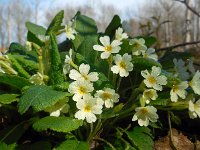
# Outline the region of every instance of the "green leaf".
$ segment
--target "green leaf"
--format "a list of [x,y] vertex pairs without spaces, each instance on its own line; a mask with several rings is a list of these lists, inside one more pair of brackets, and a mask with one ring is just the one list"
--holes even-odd
[[25,23],[27,30],[28,28],[28,32],[29,31],[36,35],[45,35],[46,31],[47,30],[43,27],[30,22],[26,22],[26,25]]
[[21,55],[12,55],[24,69],[28,72],[32,74],[35,74],[38,70],[38,63],[31,58],[32,57]]
[[64,11],[62,10],[59,12],[58,12],[50,24],[46,32],[46,35],[48,35],[52,32],[53,33],[55,33],[59,30],[64,28],[65,27],[61,26],[63,18],[64,18]]
[[123,40],[123,42],[121,46],[121,51],[120,49],[119,54],[124,55],[122,54],[128,53],[132,53],[133,45],[131,45],[130,46],[129,41],[130,40],[127,39]]
[[152,66],[156,66],[159,67],[163,68],[162,67],[160,63],[154,60],[149,58],[148,58],[137,57],[133,58],[132,62],[134,66],[134,71],[139,72],[143,71],[141,70],[146,70],[147,68],[147,70],[152,68]]
[[182,59],[185,60],[191,58],[191,53],[187,52],[181,52],[171,51],[167,51],[163,57],[159,59],[159,61],[162,65],[164,69],[166,69],[173,68],[174,66],[173,60],[174,58],[178,59]]
[[155,37],[151,36],[147,36],[149,37],[140,37],[143,38],[145,40],[145,44],[147,47],[151,47],[152,45],[156,43],[156,41],[157,41]]
[[93,46],[97,44],[98,44],[98,35],[87,35],[89,36],[85,36],[84,39],[78,48],[77,51],[79,53],[86,59],[84,60],[87,60],[89,64],[93,64],[95,63],[97,58],[98,52],[93,49]]
[[170,98],[170,94],[167,92],[162,92],[164,93],[160,93],[159,92],[158,97],[156,100],[150,101],[150,105],[154,105],[155,107],[155,105],[160,106],[165,106],[171,102]]
[[73,41],[72,40],[75,50],[79,49],[78,48],[84,40],[85,38],[85,37],[79,34],[78,33]]
[[54,89],[58,91],[68,91],[69,83],[70,82],[64,82],[60,84],[58,84],[53,86],[53,90]]
[[174,112],[170,112],[171,120],[171,121],[177,125],[181,125],[181,118],[173,113]]
[[44,46],[44,42],[40,40],[37,36],[38,35],[33,34],[32,32],[28,31],[27,36],[27,41],[32,42],[40,46]]
[[77,15],[75,22],[76,26],[75,24],[75,30],[80,34],[85,35],[92,34],[96,34],[97,32],[97,28],[96,24],[94,20],[86,16],[82,15]]
[[22,77],[21,77],[14,75],[9,75],[1,73],[0,74],[0,83],[2,83],[8,85],[9,85],[18,89],[21,89],[25,86],[30,86],[31,84],[28,80]]
[[26,78],[30,78],[31,77],[27,71],[26,73],[26,71],[18,62],[11,54],[8,54],[8,56],[12,63],[12,67],[17,71],[19,76]]
[[51,150],[51,144],[49,142],[41,141],[39,142],[38,142],[31,144],[27,144],[19,145],[17,148],[17,150]]
[[0,142],[0,150],[14,150],[16,146],[16,144],[14,144],[8,145],[2,142]]
[[50,55],[50,62],[51,66],[50,64],[49,77],[50,77],[49,81],[51,85],[60,84],[63,82],[64,82],[64,78],[63,69],[61,61],[60,56],[57,45],[56,36],[54,34],[50,34],[51,47],[49,51]]
[[19,100],[19,110],[20,114],[22,114],[26,112],[29,108],[30,107],[32,106],[35,111],[39,111],[44,110],[44,109],[53,105],[60,100],[61,100],[70,95],[69,93],[57,91],[54,90],[50,87],[43,85],[36,85],[31,87],[25,92],[24,92],[22,96]]
[[0,97],[0,103],[5,104],[9,104],[17,100],[17,97],[20,95],[16,94],[1,94]]
[[127,132],[129,138],[133,143],[139,150],[153,150],[154,142],[151,134],[151,130],[146,127],[136,127],[132,130],[134,131],[131,131]]
[[14,42],[10,44],[9,48],[9,52],[13,54],[15,53],[23,55],[27,54],[26,53],[26,48],[20,44],[18,43],[16,43]]
[[111,36],[112,38],[115,34],[117,28],[121,26],[121,20],[119,16],[117,15],[115,15],[112,20],[108,26],[105,31],[105,34]]
[[46,117],[41,119],[37,121],[33,124],[33,128],[38,131],[43,131],[49,129],[53,130],[54,131],[67,133],[77,129],[81,126],[82,126],[83,122],[82,120],[79,120],[68,117],[60,117],[48,116]]
[[56,150],[66,150],[67,147],[67,150],[89,150],[90,148],[88,143],[86,142],[74,140],[68,140],[66,141],[65,141],[58,146],[59,147],[53,148]]

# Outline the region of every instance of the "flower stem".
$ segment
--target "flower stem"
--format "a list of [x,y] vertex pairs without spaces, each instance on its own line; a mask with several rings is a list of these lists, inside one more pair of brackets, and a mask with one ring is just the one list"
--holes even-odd
[[94,138],[94,140],[96,140],[101,141],[105,143],[113,150],[117,150],[111,143],[104,139],[100,138]]
[[118,79],[116,91],[118,92],[121,82],[122,78],[123,77],[119,76],[119,79]]

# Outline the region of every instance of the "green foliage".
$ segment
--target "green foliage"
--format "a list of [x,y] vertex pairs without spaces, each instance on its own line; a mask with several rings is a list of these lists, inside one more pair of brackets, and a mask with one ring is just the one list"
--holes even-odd
[[76,17],[75,24],[75,30],[81,35],[87,35],[96,34],[97,32],[97,28],[96,24],[94,20],[86,16],[78,14]]
[[30,22],[26,22],[26,27],[28,30],[29,31],[34,34],[37,35],[45,35],[46,31],[47,30],[43,27]]
[[9,75],[1,73],[0,74],[0,83],[2,83],[18,89],[21,89],[25,86],[30,86],[31,84],[28,80],[22,77],[20,77],[16,75]]
[[54,90],[50,87],[43,85],[34,85],[36,86],[31,86],[28,90],[24,92],[22,96],[19,100],[19,110],[20,114],[24,114],[29,108],[29,107],[33,106],[32,107],[35,111],[39,111],[43,110],[48,107],[53,105],[60,100],[61,100],[67,97],[69,94],[65,92],[57,91]]
[[63,82],[64,82],[64,78],[62,65],[58,49],[55,35],[54,34],[50,34],[50,39],[51,43],[50,47],[51,46],[49,51],[50,55],[50,64],[51,64],[49,72],[50,81],[49,81],[51,85],[60,84]]
[[187,52],[181,52],[171,51],[167,51],[163,57],[161,59],[160,57],[160,62],[162,65],[164,69],[166,69],[173,68],[174,66],[173,60],[174,58],[178,59],[182,59],[185,60],[191,58],[191,53]]
[[77,49],[77,51],[76,49],[77,53],[81,54],[89,64],[94,64],[96,61],[97,55],[98,57],[98,52],[96,51],[94,51],[93,46],[94,45],[98,44],[98,35],[87,35],[89,36],[85,36],[83,41],[82,41],[80,45]]
[[33,34],[32,32],[28,31],[27,36],[27,40],[30,42],[32,42],[40,46],[44,46],[44,45],[43,41],[40,40],[37,35]]
[[18,43],[13,42],[13,43],[10,44],[9,49],[10,54],[11,53],[15,53],[23,55],[27,54],[26,53],[26,48],[25,47]]
[[8,56],[12,63],[13,68],[18,72],[19,76],[26,78],[30,78],[30,76],[28,72],[23,68],[13,56],[9,54]]
[[89,150],[90,148],[88,143],[82,141],[72,140],[68,140],[66,141],[65,141],[58,146],[59,147],[54,148],[54,150],[66,150],[67,147],[67,150]]
[[162,67],[160,63],[154,60],[149,58],[135,57],[135,59],[134,57],[132,61],[134,66],[134,71],[139,72],[143,71],[141,70],[146,70],[147,68],[147,70],[152,68],[153,66]]
[[153,146],[154,144],[152,136],[151,131],[149,128],[145,127],[136,127],[132,130],[134,131],[131,131],[127,132],[129,138],[138,149],[139,150],[153,150]]
[[81,126],[82,126],[83,122],[82,120],[78,120],[73,118],[67,117],[60,117],[48,116],[46,117],[41,119],[37,121],[33,124],[33,128],[38,131],[43,131],[49,129],[53,130],[54,131],[67,133],[77,129]]
[[108,26],[105,31],[105,34],[111,36],[112,38],[115,34],[116,29],[121,26],[121,20],[119,16],[117,15],[115,15],[112,20]]
[[152,36],[147,36],[149,37],[139,37],[142,38],[145,40],[145,45],[148,47],[150,47],[157,42],[156,38]]
[[125,39],[122,44],[121,46],[121,50],[119,52],[120,55],[122,55],[126,53],[132,53],[133,45],[131,45],[129,44],[129,40]]
[[20,95],[16,94],[1,94],[0,97],[0,104],[9,104],[17,100],[19,98],[16,98]]
[[[47,30],[43,27],[30,22],[25,23],[28,30],[27,39],[31,45],[23,46],[17,43],[12,43],[9,48],[8,56],[0,56],[0,76],[0,121],[0,149],[7,149],[11,150],[15,148],[18,150],[33,149],[41,149],[48,150],[54,148],[54,150],[89,150],[89,148],[110,150],[111,149],[142,150],[153,150],[153,138],[158,132],[152,132],[148,127],[139,127],[137,123],[130,121],[134,114],[138,117],[138,121],[140,126],[140,119],[145,119],[150,127],[161,130],[166,127],[165,120],[160,116],[156,123],[157,115],[165,111],[169,111],[171,121],[180,126],[181,124],[180,114],[174,110],[182,110],[188,114],[188,100],[198,100],[199,96],[190,87],[186,89],[187,93],[186,100],[180,99],[175,103],[170,100],[170,92],[173,86],[181,82],[180,78],[176,77],[173,61],[174,58],[180,58],[185,60],[190,57],[187,53],[173,52],[169,50],[157,61],[146,57],[156,56],[153,51],[144,50],[145,54],[140,51],[141,46],[144,48],[153,46],[156,42],[156,37],[146,37],[138,36],[137,39],[142,38],[145,40],[145,47],[142,39],[132,45],[129,44],[131,37],[126,38],[126,34],[119,35],[115,38],[115,34],[117,29],[122,26],[120,17],[115,15],[105,31],[105,33],[98,33],[97,26],[93,19],[83,15],[79,12],[71,19],[73,24],[66,34],[67,40],[59,44],[57,42],[57,35],[65,32],[65,28],[62,24],[64,16],[64,11],[62,10],[54,17]],[[141,74],[142,69],[151,71],[153,65],[162,68],[161,74],[167,78],[167,85],[162,85],[163,91],[156,90],[158,98],[154,92],[143,91],[157,86],[149,87]],[[93,91],[88,93],[97,101],[93,103],[85,101],[87,90],[83,85],[74,85],[70,83],[80,83],[71,79],[71,75],[80,77],[80,74],[75,71],[69,75],[68,68],[78,70],[86,80],[92,78],[90,83],[86,82],[84,83],[94,87]],[[158,81],[158,85],[163,79],[154,77],[156,71],[153,71],[151,76],[146,77],[146,80],[153,84]],[[87,64],[91,67],[89,73],[77,68],[83,63]],[[118,54],[123,55],[128,54],[127,60],[121,60],[115,56],[118,48],[121,49]],[[102,59],[101,56],[102,51],[107,54],[111,54],[108,59]],[[105,38],[105,42],[99,39],[105,35],[110,37],[110,41]],[[132,52],[133,48],[138,50],[139,56],[135,56]],[[150,100],[150,103],[146,104],[145,100],[156,96],[156,100]],[[104,47],[99,46],[99,52],[93,49],[94,45],[103,45]],[[193,76],[193,72],[187,68],[190,75],[190,81]],[[111,88],[110,93],[102,91],[106,88]],[[70,34],[74,35],[76,39],[70,39]],[[119,42],[113,43],[116,38],[119,38]],[[93,81],[96,77],[98,73],[98,81]],[[114,48],[117,43],[121,43],[118,47]],[[155,121],[151,123],[154,114]],[[158,111],[155,115],[153,109]],[[75,98],[81,98],[75,102]],[[130,55],[132,58],[131,62],[129,59]],[[104,104],[100,99],[105,100]],[[13,73],[18,75],[8,75]],[[69,59],[66,54],[71,57]],[[132,63],[134,67],[132,71]],[[63,69],[66,74],[64,76]],[[194,83],[198,86],[198,82]]]
[[62,9],[61,11],[57,13],[57,14],[52,21],[47,29],[46,34],[46,35],[50,35],[48,34],[52,33],[56,34],[59,30],[64,28],[65,27],[61,26],[63,18],[64,18],[64,12]]
[[17,144],[14,144],[8,145],[2,142],[0,142],[0,149],[3,150],[14,150],[16,145]]
[[33,74],[37,72],[38,68],[38,63],[30,57],[29,56],[19,55],[12,55],[24,69],[29,73]]

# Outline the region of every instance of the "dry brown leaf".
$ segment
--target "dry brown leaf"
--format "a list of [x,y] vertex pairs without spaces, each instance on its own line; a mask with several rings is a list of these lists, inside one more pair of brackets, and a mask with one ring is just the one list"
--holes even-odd
[[[172,140],[174,147],[178,150],[194,150],[194,143],[193,143],[187,138],[188,137],[184,135],[180,132],[175,129],[172,129]],[[172,147],[171,145],[170,147],[170,133],[168,133],[168,135],[157,140],[154,145],[155,149],[156,150],[173,150]],[[198,146],[200,147],[200,142]]]

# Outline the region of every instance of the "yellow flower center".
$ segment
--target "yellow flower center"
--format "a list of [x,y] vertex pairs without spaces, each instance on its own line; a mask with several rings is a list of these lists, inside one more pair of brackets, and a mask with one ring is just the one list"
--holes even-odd
[[135,48],[140,48],[140,44],[137,42],[136,42],[133,44]]
[[144,58],[148,58],[148,54],[146,52],[143,56]]
[[85,93],[86,92],[86,88],[84,86],[80,86],[78,89],[79,94],[81,94],[81,95]]
[[110,45],[105,47],[105,51],[110,52],[112,50],[112,46]]
[[176,85],[172,85],[174,86],[172,88],[173,92],[177,92],[179,89],[180,88]]
[[189,81],[188,84],[191,88],[192,86],[192,81]]
[[148,114],[148,109],[147,108],[143,108],[140,110],[143,115]]
[[90,112],[91,110],[90,106],[86,105],[84,108],[84,112]]
[[120,62],[119,66],[121,67],[119,68],[125,69],[126,68],[126,64],[124,62]]
[[145,97],[147,97],[152,98],[153,96],[153,92],[151,91],[145,91],[144,93]]
[[112,95],[110,93],[106,92],[104,92],[102,96],[103,100],[111,99],[112,97]]
[[152,76],[150,76],[146,79],[150,82],[148,83],[155,84],[156,83],[156,79]]
[[89,80],[88,79],[87,75],[82,75],[82,76],[85,80]]

